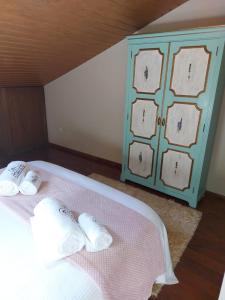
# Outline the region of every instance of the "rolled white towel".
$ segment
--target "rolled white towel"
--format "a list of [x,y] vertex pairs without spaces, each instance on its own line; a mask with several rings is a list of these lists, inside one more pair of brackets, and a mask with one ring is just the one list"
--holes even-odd
[[29,169],[28,165],[23,161],[14,161],[8,164],[8,165],[1,174],[0,177],[0,196],[12,196],[16,195],[19,191],[19,186],[21,181],[24,177],[28,171]]
[[86,213],[84,213],[79,216],[78,221],[80,225],[80,226],[85,233],[87,238],[86,239],[85,246],[87,251],[90,252],[95,252],[100,251],[106,249],[111,245],[113,240],[112,237],[106,229],[106,228],[98,223],[97,222],[94,217]]
[[35,195],[38,191],[39,188],[41,184],[41,178],[39,174],[37,172],[33,171],[29,171],[26,175],[21,182],[19,187],[19,191],[24,195]]
[[63,258],[81,250],[85,244],[85,236],[81,229],[79,225],[76,221],[71,211],[63,204],[59,201],[53,198],[45,198],[38,203],[34,209],[34,216],[31,223],[35,242],[38,244],[38,248],[44,261],[51,262],[55,260]]
[[71,224],[71,220],[72,222],[76,222],[74,217],[72,211],[67,208],[62,202],[53,197],[47,197],[43,199],[34,207],[34,216],[40,218],[48,222],[53,226],[58,226],[65,227],[66,224]]

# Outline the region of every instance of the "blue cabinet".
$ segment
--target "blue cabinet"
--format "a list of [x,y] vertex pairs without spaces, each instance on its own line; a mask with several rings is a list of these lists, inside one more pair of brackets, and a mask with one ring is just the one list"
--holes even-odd
[[144,35],[135,35],[128,37],[128,72],[125,114],[123,156],[123,163],[121,181],[129,180],[187,201],[191,207],[196,207],[198,201],[204,193],[211,151],[220,102],[223,93],[225,73],[224,58],[225,26],[184,31]]

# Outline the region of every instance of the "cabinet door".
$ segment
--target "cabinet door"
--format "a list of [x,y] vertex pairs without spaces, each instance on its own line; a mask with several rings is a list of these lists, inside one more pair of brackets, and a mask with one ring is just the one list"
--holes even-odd
[[202,142],[205,138],[205,128],[209,122],[209,111],[212,110],[214,97],[210,97],[211,86],[213,82],[213,77],[215,73],[218,48],[221,43],[217,40],[204,40],[200,41],[178,42],[171,43],[168,65],[167,80],[164,103],[162,124],[160,138],[160,148],[158,158],[157,187],[162,191],[175,195],[183,194],[193,197],[198,192],[198,188],[204,156],[205,147]]
[[160,44],[146,44],[142,47],[138,46],[132,46],[129,50],[127,98],[126,105],[125,138],[123,156],[123,169],[121,179],[129,179],[151,187],[154,184],[156,165],[157,150],[159,135],[158,119],[161,113],[166,64],[168,49],[168,43]]

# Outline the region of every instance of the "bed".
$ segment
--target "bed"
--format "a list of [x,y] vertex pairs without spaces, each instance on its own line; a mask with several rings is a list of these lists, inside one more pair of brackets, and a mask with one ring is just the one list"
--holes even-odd
[[[101,289],[92,277],[80,267],[72,265],[69,260],[65,259],[57,262],[51,266],[47,268],[40,264],[36,258],[32,235],[30,226],[16,217],[16,213],[1,204],[0,215],[0,280],[1,284],[0,299],[9,300],[73,300],[105,300]],[[148,219],[158,228],[164,256],[165,272],[156,278],[154,282],[166,284],[171,284],[178,283],[172,268],[169,250],[166,230],[164,225],[156,213],[150,207],[138,200],[106,185],[72,171],[56,165],[42,161],[34,161],[29,163],[31,167],[46,171],[66,180],[78,184],[83,187],[96,192],[134,211]]]

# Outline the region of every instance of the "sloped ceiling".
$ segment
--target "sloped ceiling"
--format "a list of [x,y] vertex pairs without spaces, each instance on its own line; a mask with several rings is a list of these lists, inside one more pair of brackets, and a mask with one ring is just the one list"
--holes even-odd
[[0,86],[12,86],[43,85],[56,78],[86,61],[142,27],[188,0],[91,0],[0,0]]

